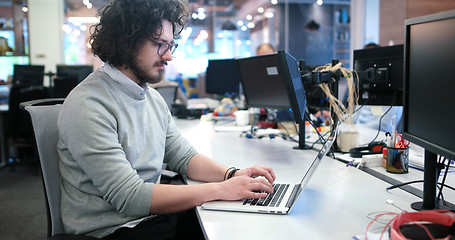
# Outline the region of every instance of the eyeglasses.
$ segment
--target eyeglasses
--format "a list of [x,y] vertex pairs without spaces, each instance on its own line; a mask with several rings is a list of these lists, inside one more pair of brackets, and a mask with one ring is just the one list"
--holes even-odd
[[157,42],[153,40],[150,41],[154,42],[158,47],[157,49],[157,53],[160,57],[161,56],[165,55],[168,50],[169,50],[171,54],[173,54],[178,46],[178,44],[174,43],[161,42]]

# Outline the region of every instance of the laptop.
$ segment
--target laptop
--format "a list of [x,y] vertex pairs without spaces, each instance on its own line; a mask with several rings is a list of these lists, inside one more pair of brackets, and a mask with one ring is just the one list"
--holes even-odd
[[284,215],[289,213],[292,207],[297,200],[302,191],[324,156],[327,154],[333,143],[336,137],[336,129],[334,129],[330,135],[304,175],[300,183],[274,183],[274,195],[268,194],[268,197],[257,199],[246,199],[238,201],[214,201],[203,203],[201,207],[205,210],[214,210],[224,211],[245,212],[262,213],[275,214],[280,214]]

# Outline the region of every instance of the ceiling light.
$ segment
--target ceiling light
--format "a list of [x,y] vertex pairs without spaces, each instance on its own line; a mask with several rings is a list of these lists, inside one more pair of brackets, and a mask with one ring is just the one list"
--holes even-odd
[[241,30],[244,31],[246,31],[248,29],[247,26],[243,25],[242,27],[241,25]]
[[23,5],[22,10],[25,14],[26,13],[28,12],[28,7],[24,6]]
[[323,1],[322,0],[318,0],[316,1],[317,5],[321,6],[323,3]]
[[244,22],[240,20],[237,22],[238,27],[239,26],[243,26],[244,24]]
[[81,35],[81,31],[78,29],[74,29],[72,32],[73,36],[77,37]]
[[247,14],[245,18],[247,19],[245,20],[251,21],[253,17],[251,17],[253,16],[249,14],[248,15]]
[[270,11],[268,11],[265,13],[265,17],[268,18],[273,18],[274,17],[274,13]]
[[99,19],[95,17],[69,17],[68,20],[69,22],[73,23],[73,25],[79,24],[78,27],[80,24],[81,23],[99,23]]
[[72,30],[70,26],[68,24],[64,24],[62,27],[62,30],[66,33],[71,33],[71,29]]
[[196,15],[198,15],[198,19],[202,20],[205,19],[206,15],[204,12],[200,12]]
[[255,26],[256,25],[252,22],[249,22],[247,25],[248,28],[254,28]]
[[74,36],[70,36],[69,39],[70,42],[74,44],[75,43],[77,42],[77,38]]
[[274,6],[275,5],[279,2],[276,0],[271,0],[271,2]]
[[262,7],[260,7],[257,9],[258,13],[263,13],[264,12],[264,8]]

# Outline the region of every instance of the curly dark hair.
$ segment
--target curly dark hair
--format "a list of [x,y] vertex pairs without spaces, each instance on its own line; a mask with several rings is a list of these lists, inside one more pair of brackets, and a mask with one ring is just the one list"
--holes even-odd
[[109,3],[99,10],[98,15],[100,22],[92,27],[90,39],[92,52],[99,57],[102,61],[107,62],[114,66],[124,66],[128,67],[132,65],[134,60],[138,53],[138,47],[146,40],[151,38],[158,39],[162,32],[162,20],[165,19],[172,23],[174,39],[178,39],[189,15],[188,3],[187,0],[111,0]]

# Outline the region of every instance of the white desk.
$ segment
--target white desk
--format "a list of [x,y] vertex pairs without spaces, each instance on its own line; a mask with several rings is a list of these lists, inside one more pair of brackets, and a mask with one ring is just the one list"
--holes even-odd
[[[208,239],[330,239],[351,239],[355,235],[363,235],[366,227],[370,221],[368,215],[379,211],[392,212],[400,212],[397,208],[387,204],[386,200],[391,198],[397,206],[411,212],[410,203],[421,199],[400,189],[388,193],[385,189],[389,184],[353,167],[348,167],[339,161],[325,157],[288,216],[246,213],[221,212],[204,210],[198,207],[197,211],[201,224]],[[249,139],[239,136],[241,132],[214,132],[212,123],[195,120],[176,120],[177,125],[198,151],[226,165],[242,168],[254,165],[268,165],[274,168],[278,180],[299,182],[301,178],[316,154],[314,150],[292,150],[296,143],[289,142],[279,138],[275,139]]]
[[[416,145],[411,143],[410,148],[410,156],[409,154],[410,162],[409,173],[403,174],[389,173],[382,166],[374,167],[362,167],[360,169],[370,174],[387,182],[391,185],[399,184],[414,181],[423,180],[424,174],[422,170],[424,165],[424,149]],[[372,140],[376,134],[377,130],[361,127],[359,128],[360,136],[359,142],[363,147]],[[423,183],[415,183],[413,184],[403,186],[403,189],[414,194],[419,197],[423,197]],[[452,208],[455,202],[455,191],[445,187],[443,191],[444,200],[448,202],[447,205]],[[452,171],[448,173],[444,184],[454,187],[455,185],[455,173]],[[336,153],[337,158],[341,159],[344,161],[354,161],[358,163],[362,160],[360,158],[355,159],[349,156],[349,153],[344,154]],[[384,140],[385,135],[382,133],[378,135],[378,140]],[[439,182],[443,181],[444,170],[439,177]],[[417,169],[410,166],[412,166],[419,168]]]

